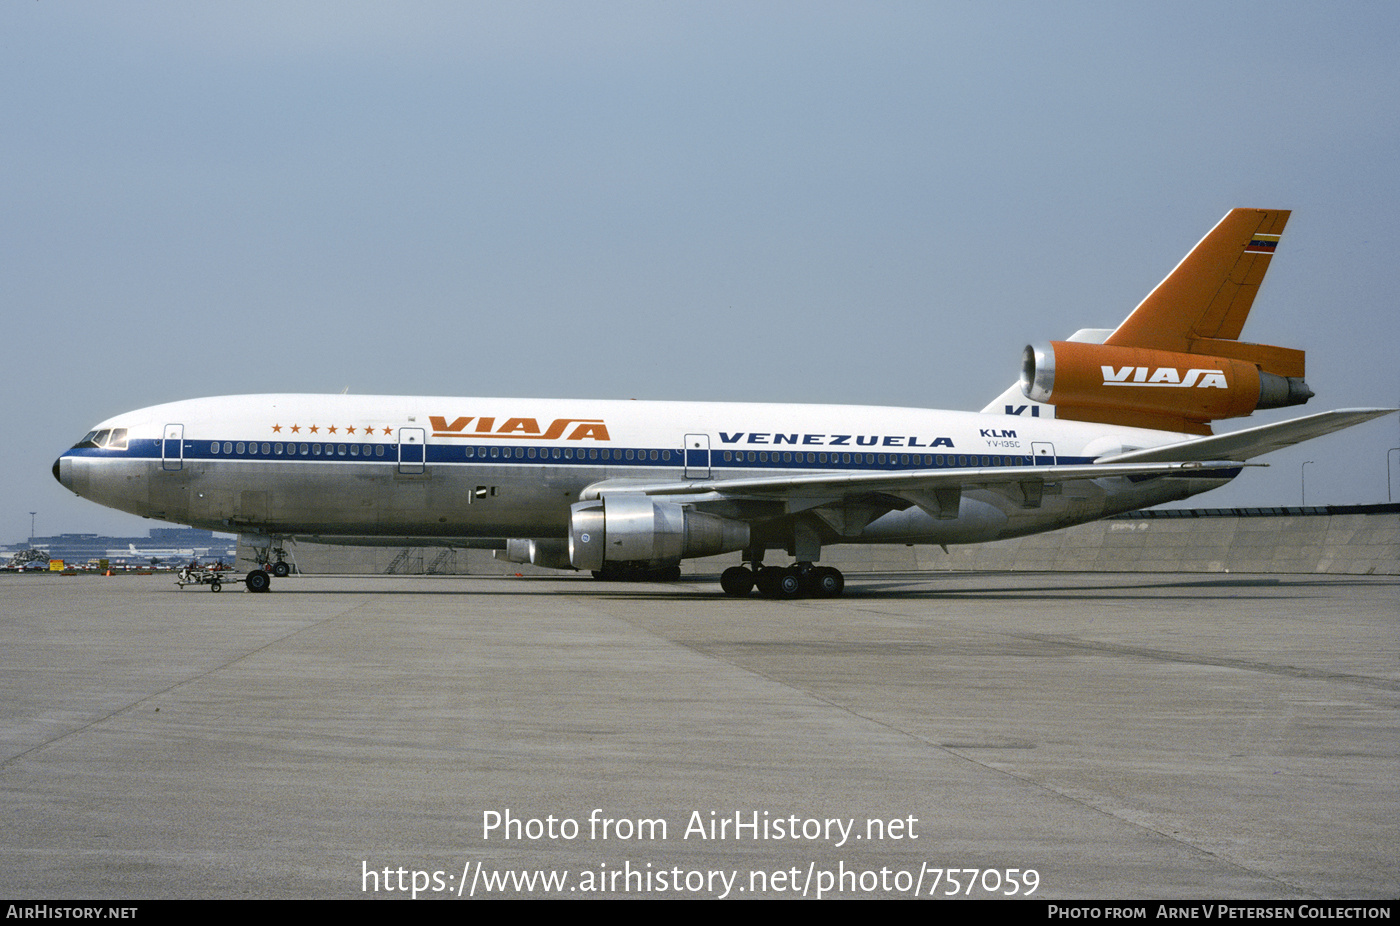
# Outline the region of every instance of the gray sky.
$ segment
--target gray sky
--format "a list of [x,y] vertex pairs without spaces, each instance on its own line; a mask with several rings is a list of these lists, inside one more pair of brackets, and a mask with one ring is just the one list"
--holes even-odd
[[[203,395],[275,391],[822,402],[979,409],[1016,377],[1023,345],[1118,323],[1224,213],[1237,205],[1295,210],[1243,339],[1306,349],[1313,410],[1400,404],[1399,68],[1400,3],[1227,3],[205,3],[181,2],[0,5],[0,287],[5,307],[0,354],[11,390],[3,409],[1,541],[23,539],[36,509],[39,532],[143,533],[156,523],[108,511],[63,491],[48,472],[54,458],[101,419],[127,409]],[[1203,506],[1297,504],[1305,459],[1310,504],[1386,501],[1386,449],[1400,445],[1400,419],[1392,417],[1265,458],[1272,465],[1191,503]],[[1223,431],[1301,414],[1293,408],[1217,425]]]

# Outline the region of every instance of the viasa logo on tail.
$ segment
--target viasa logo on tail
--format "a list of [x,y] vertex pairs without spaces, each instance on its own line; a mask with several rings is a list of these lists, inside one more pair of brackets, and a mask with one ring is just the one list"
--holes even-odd
[[1190,369],[1183,378],[1178,369],[1173,367],[1160,367],[1156,368],[1127,366],[1119,368],[1104,364],[1101,368],[1104,385],[1191,388],[1229,388],[1224,372],[1218,369]]
[[[495,417],[458,417],[449,423],[445,416],[429,416],[434,437],[455,438],[538,440],[611,440],[606,425],[602,419],[555,419],[542,431],[536,418],[514,417],[506,419],[498,428]],[[474,420],[477,425],[468,430]]]

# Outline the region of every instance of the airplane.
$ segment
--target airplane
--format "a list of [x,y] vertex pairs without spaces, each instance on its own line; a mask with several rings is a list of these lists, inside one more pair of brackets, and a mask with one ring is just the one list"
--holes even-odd
[[[819,564],[822,546],[840,543],[966,544],[1038,533],[1192,496],[1227,483],[1260,455],[1391,413],[1385,408],[1343,409],[1215,435],[1211,422],[1307,402],[1303,351],[1238,340],[1290,212],[1237,208],[1228,213],[1116,329],[1082,329],[1068,339],[1025,347],[1019,381],[979,412],[860,406],[277,394],[194,399],[149,407],[104,420],[52,465],[55,479],[82,498],[146,517],[240,535],[264,564],[246,573],[246,589],[262,593],[289,571],[285,542],[488,548],[507,561],[591,572],[600,579],[679,579],[681,560],[741,551],[743,563],[723,571],[720,588],[729,596],[835,597],[845,589],[842,572]],[[769,551],[784,551],[793,565],[764,564]]]

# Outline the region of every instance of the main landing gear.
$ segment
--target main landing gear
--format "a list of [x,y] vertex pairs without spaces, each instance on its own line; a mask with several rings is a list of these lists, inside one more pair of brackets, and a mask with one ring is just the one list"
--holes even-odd
[[756,572],[745,566],[736,566],[725,570],[720,577],[721,587],[725,594],[734,597],[747,597],[755,587],[763,597],[786,600],[802,597],[831,598],[841,595],[844,588],[844,576],[836,568],[815,566],[811,563],[798,563],[789,567],[759,567]]

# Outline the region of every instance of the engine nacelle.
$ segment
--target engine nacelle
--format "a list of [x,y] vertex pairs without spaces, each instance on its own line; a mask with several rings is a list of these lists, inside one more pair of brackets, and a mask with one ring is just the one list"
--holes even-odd
[[494,550],[494,557],[507,562],[526,563],[547,568],[566,569],[572,568],[569,558],[567,541],[562,539],[508,539],[504,550]]
[[1222,357],[1086,343],[1057,341],[1024,348],[1021,381],[1023,393],[1034,401],[1066,407],[1120,410],[1206,422],[1216,419],[1247,416],[1255,410],[1304,404],[1313,394],[1301,377],[1285,377],[1262,371],[1254,362]]
[[749,543],[749,529],[746,523],[697,511],[673,502],[656,501],[646,495],[606,495],[598,501],[580,502],[572,506],[568,551],[571,564],[580,570],[600,570],[605,563],[675,564],[683,558],[715,555],[745,548]]

